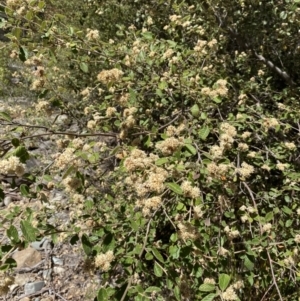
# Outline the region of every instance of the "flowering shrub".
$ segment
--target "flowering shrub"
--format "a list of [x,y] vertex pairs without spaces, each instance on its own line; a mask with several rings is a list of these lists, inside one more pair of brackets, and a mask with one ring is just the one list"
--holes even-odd
[[[117,2],[105,4],[101,1],[85,2],[81,13],[69,24],[70,13],[54,1],[48,7],[44,1],[6,1],[10,42],[4,46],[11,51],[11,57],[24,63],[18,85],[31,91],[36,100],[33,107],[21,113],[25,118],[35,117],[30,125],[11,121],[16,112],[4,106],[0,117],[5,130],[0,137],[7,142],[1,154],[0,169],[3,175],[10,173],[33,179],[32,186],[20,185],[23,196],[47,199],[46,189],[62,189],[69,197],[70,207],[75,208],[68,224],[50,226],[68,235],[60,236],[43,221],[48,209],[35,216],[34,225],[25,225],[34,235],[17,236],[13,222],[6,231],[14,244],[51,233],[54,241],[68,239],[73,243],[80,239],[92,268],[101,272],[104,280],[98,294],[98,300],[276,300],[296,300],[299,289],[299,203],[298,105],[297,71],[289,69],[293,55],[298,51],[294,41],[289,41],[300,19],[298,4],[278,4],[250,1],[212,1],[191,5],[186,1],[123,1],[118,24],[112,11]],[[29,141],[48,136],[55,144],[55,152],[51,158],[40,156],[42,170],[27,174],[25,163],[30,158]],[[70,131],[68,120],[76,122],[76,131]],[[65,115],[64,124],[56,121]],[[21,28],[28,31],[22,37]],[[260,19],[262,10],[266,20]],[[23,135],[14,135],[21,129]],[[130,10],[128,19],[123,15]],[[288,15],[289,22],[282,25]],[[36,134],[37,127],[43,131]]]

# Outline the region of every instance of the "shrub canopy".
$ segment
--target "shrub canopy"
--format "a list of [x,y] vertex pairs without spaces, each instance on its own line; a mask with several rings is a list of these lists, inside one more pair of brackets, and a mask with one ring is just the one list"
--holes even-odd
[[[1,6],[6,15],[1,24],[9,41],[0,46],[5,56],[1,59],[2,97],[23,96],[29,98],[33,105],[22,112],[3,106],[0,117],[5,130],[1,132],[2,145],[0,167],[1,175],[15,175],[13,183],[25,197],[48,201],[48,190],[61,190],[69,196],[68,207],[74,209],[67,224],[61,225],[44,222],[51,211],[64,210],[63,206],[54,208],[47,206],[39,213],[25,212],[29,222],[21,222],[22,236],[16,235],[15,208],[7,211],[11,224],[6,230],[12,246],[51,235],[54,241],[68,239],[73,243],[80,241],[93,270],[100,270],[104,279],[98,293],[99,300],[298,300],[299,282],[299,170],[299,74],[300,70],[299,43],[300,1],[257,1],[253,0],[213,1],[130,1],[38,1],[8,0]],[[30,145],[38,143],[39,139],[49,139],[54,143],[52,156],[31,152]],[[40,161],[40,168],[28,170],[28,162],[33,156]],[[4,185],[0,191],[4,198]]]

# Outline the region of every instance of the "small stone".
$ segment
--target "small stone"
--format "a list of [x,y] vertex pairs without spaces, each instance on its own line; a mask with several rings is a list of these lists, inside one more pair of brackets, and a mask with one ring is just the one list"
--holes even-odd
[[28,294],[32,294],[39,291],[45,286],[45,282],[43,281],[38,281],[40,282],[29,283],[25,284],[24,289],[24,291],[26,295]]
[[6,196],[3,201],[4,205],[7,206],[12,202],[12,200],[11,196]]
[[43,279],[46,280],[50,280],[51,278],[52,269],[47,269],[43,271]]
[[63,260],[57,257],[52,257],[53,263],[57,265],[63,265]]
[[65,269],[61,267],[57,266],[53,268],[54,273],[59,274],[63,274],[65,271]]
[[17,267],[18,269],[26,267],[32,267],[39,263],[42,259],[41,255],[38,251],[31,247],[30,247],[18,252],[14,253],[12,257],[14,258],[17,263]]
[[35,249],[39,251],[51,249],[51,244],[49,240],[45,237],[40,241],[36,241],[31,243],[30,246]]

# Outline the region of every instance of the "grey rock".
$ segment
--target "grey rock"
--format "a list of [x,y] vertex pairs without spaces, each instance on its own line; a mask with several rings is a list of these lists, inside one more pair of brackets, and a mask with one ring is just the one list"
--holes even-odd
[[6,196],[3,201],[4,205],[7,206],[12,202],[12,197],[10,196]]
[[43,271],[43,279],[48,280],[50,280],[52,271],[52,269],[47,269]]
[[65,270],[63,267],[57,266],[53,268],[54,273],[58,274],[62,274],[66,271]]
[[45,282],[43,281],[38,281],[40,282],[29,283],[25,284],[24,289],[25,294],[28,295],[26,294],[31,294],[35,293],[39,291],[45,286]]
[[49,239],[45,237],[40,241],[36,241],[31,243],[30,246],[36,250],[40,251],[44,250],[48,250],[51,249],[51,243]]
[[52,257],[53,263],[56,265],[63,265],[63,260],[57,257]]

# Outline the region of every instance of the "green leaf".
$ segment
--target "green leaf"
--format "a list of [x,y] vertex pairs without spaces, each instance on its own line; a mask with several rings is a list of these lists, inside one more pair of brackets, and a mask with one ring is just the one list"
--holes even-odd
[[212,301],[217,295],[213,293],[210,294],[206,296],[202,299],[200,300],[203,301]]
[[145,39],[149,40],[153,40],[153,36],[151,32],[147,31],[147,32],[142,33],[142,35]]
[[248,258],[249,257],[245,255],[244,260],[244,264],[246,268],[250,271],[253,270],[254,266],[254,263]]
[[212,100],[216,103],[218,104],[222,102],[222,99],[218,97],[214,97]]
[[184,203],[180,202],[179,201],[176,207],[177,210],[180,211],[184,209],[185,207]]
[[154,163],[158,166],[160,166],[169,162],[169,159],[167,158],[161,158],[159,159]]
[[36,230],[29,222],[29,221],[24,220],[26,221],[21,221],[20,226],[22,232],[26,241],[31,242],[35,241],[36,239]]
[[13,155],[18,157],[22,163],[26,163],[26,161],[30,158],[29,154],[27,150],[24,146],[19,146],[14,150]]
[[20,191],[22,195],[22,196],[27,197],[31,196],[30,195],[30,192],[29,187],[25,184],[21,184],[20,187]]
[[11,121],[12,120],[9,114],[5,112],[0,112],[0,119],[7,121]]
[[289,215],[292,215],[293,213],[293,211],[289,208],[287,206],[283,206],[282,211]]
[[2,271],[11,270],[16,267],[17,267],[17,265],[16,261],[12,258],[7,258],[2,266],[0,266],[0,270]]
[[158,287],[152,286],[148,287],[145,291],[145,293],[160,292],[162,289]]
[[158,277],[162,277],[163,273],[163,270],[160,265],[156,262],[155,261],[154,268],[154,274]]
[[172,257],[172,258],[177,259],[178,259],[180,254],[180,250],[176,245],[172,246],[172,244],[169,248],[169,252]]
[[149,261],[152,260],[153,260],[154,257],[153,256],[151,253],[147,252],[145,255],[145,259]]
[[79,240],[79,238],[78,234],[74,234],[76,235],[72,236],[71,240],[70,238],[70,243],[71,245],[75,245]]
[[199,117],[200,113],[200,109],[198,105],[199,104],[196,104],[192,106],[190,110],[193,117]]
[[210,132],[210,130],[208,126],[205,126],[201,128],[198,132],[199,137],[203,140],[207,140],[206,139],[208,136]]
[[92,245],[87,235],[85,234],[83,234],[81,240],[84,252],[89,256],[92,252]]
[[[20,50],[19,53],[19,59],[23,62],[27,60],[28,58],[28,52],[26,48],[22,46],[20,46],[19,49]],[[20,36],[21,36],[22,32],[20,28],[20,32],[16,33],[19,36],[18,38],[17,36],[18,40]]]
[[251,275],[248,276],[247,279],[250,285],[253,286],[254,282],[254,275],[252,272]]
[[269,222],[269,221],[273,220],[273,216],[274,218],[273,213],[272,211],[270,212],[268,212],[265,217],[265,222]]
[[20,140],[16,138],[13,138],[11,141],[11,142],[14,147],[18,147],[20,144]]
[[167,187],[177,194],[181,195],[183,192],[180,186],[177,184],[173,182],[169,182],[165,184],[166,186]]
[[174,291],[175,298],[179,301],[181,300],[181,296],[180,289],[178,286],[175,286]]
[[105,252],[109,250],[112,250],[114,248],[115,244],[115,240],[113,234],[110,232],[108,232],[105,236],[104,240],[103,241],[103,251],[105,251]]
[[108,300],[108,296],[107,292],[105,288],[100,288],[102,289],[99,289],[97,296],[97,301],[106,301]]
[[219,277],[219,286],[222,291],[225,291],[228,286],[230,282],[231,277],[229,275],[225,274],[220,274]]
[[203,292],[210,292],[215,290],[216,288],[214,284],[204,283],[205,284],[201,284],[199,288],[200,291]]
[[189,152],[193,155],[196,155],[197,153],[197,151],[195,147],[191,144],[185,144],[185,146]]
[[158,88],[161,90],[162,90],[166,89],[168,87],[168,83],[166,81],[162,81],[158,84]]
[[156,89],[156,93],[159,97],[163,98],[164,94],[163,94],[162,90],[158,89]]
[[41,10],[42,9],[45,7],[45,2],[44,1],[40,1],[38,4],[38,6]]
[[293,220],[287,220],[285,224],[285,228],[286,226],[287,228],[291,226],[293,224]]
[[84,62],[81,62],[80,64],[80,68],[84,73],[88,73],[89,71],[88,65]]
[[20,241],[19,237],[18,232],[15,226],[11,225],[10,228],[7,229],[6,233],[8,238],[15,244],[16,244]]
[[162,256],[158,250],[154,247],[151,248],[153,254],[156,258],[158,260],[162,263],[164,263],[164,260]]

